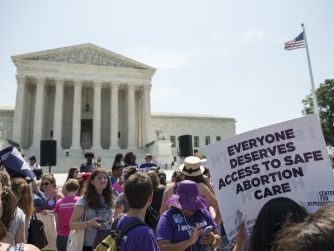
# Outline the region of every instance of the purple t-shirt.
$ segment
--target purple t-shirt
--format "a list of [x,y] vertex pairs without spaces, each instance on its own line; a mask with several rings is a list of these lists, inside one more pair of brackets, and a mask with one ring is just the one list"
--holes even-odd
[[[123,251],[144,251],[142,250],[149,251],[159,251],[159,247],[158,247],[156,242],[154,233],[152,229],[148,227],[143,225],[144,226],[138,226],[132,229],[125,235],[120,243],[120,250]],[[132,222],[136,220],[137,219],[136,217],[132,217],[122,216],[119,220],[116,226],[117,229],[121,229],[124,225]]]
[[[196,211],[193,215],[189,217],[185,217],[179,210],[175,208],[171,208],[162,215],[161,216],[157,227],[156,236],[157,234],[156,240],[169,240],[173,243],[178,243],[191,238],[193,230],[195,226],[199,226],[203,229],[208,226],[213,226],[213,229],[215,229],[216,225],[212,218],[210,214],[207,210],[200,210]],[[201,250],[202,246],[198,241],[192,246],[187,248],[186,250]]]

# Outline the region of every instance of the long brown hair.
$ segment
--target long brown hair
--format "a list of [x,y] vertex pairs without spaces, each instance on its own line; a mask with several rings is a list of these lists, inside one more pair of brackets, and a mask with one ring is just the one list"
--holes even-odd
[[94,170],[89,178],[86,189],[84,195],[84,197],[86,201],[89,208],[96,209],[103,207],[102,202],[100,199],[100,197],[97,192],[94,185],[93,186],[92,182],[98,174],[102,173],[106,175],[107,179],[107,185],[103,192],[104,203],[113,209],[114,205],[113,201],[112,190],[110,180],[109,180],[107,171],[101,168],[98,169]]
[[70,179],[74,179],[74,174],[77,169],[79,172],[79,168],[75,166],[73,166],[69,169],[68,174],[68,175],[65,182],[69,180]]
[[[7,235],[6,228],[2,222],[1,220],[0,222],[0,242],[4,237],[5,239],[6,233]],[[3,185],[1,179],[0,182],[0,194],[2,195],[3,190],[2,187]],[[2,212],[3,210],[2,206],[2,202],[0,199],[0,208],[1,206],[0,215],[0,219],[2,216]]]
[[153,192],[154,191],[158,190],[160,184],[158,175],[157,174],[155,171],[151,170],[152,171],[149,171],[146,173],[149,177],[151,180],[153,188]]
[[16,196],[16,197],[18,201],[18,207],[20,207],[23,211],[25,213],[26,219],[30,219],[34,211],[33,198],[31,189],[25,180],[21,178],[15,178],[13,179],[12,180],[12,190]]
[[7,232],[9,229],[10,223],[13,219],[15,216],[15,215],[17,208],[17,200],[15,195],[9,187],[4,186],[3,189],[3,193],[7,193],[5,195],[1,196],[2,205],[5,210],[3,210],[1,218],[2,223],[5,225]]

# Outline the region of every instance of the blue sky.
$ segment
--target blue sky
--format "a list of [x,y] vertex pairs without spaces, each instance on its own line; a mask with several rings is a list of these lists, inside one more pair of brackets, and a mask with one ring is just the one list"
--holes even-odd
[[287,51],[283,49],[283,43],[294,38],[302,31],[300,24],[305,23],[316,87],[327,78],[334,78],[333,62],[334,21],[332,15],[334,8],[334,0],[282,0],[278,1],[262,0],[209,0],[205,1],[187,0],[139,0],[106,1],[34,0],[26,1],[4,0],[0,2],[0,35],[1,39],[0,52],[0,105],[14,105],[16,90],[15,74],[16,69],[9,56],[56,48],[89,42],[149,65],[158,69],[152,81],[151,104],[152,112],[169,112],[209,114],[236,118],[237,133],[243,132],[302,116],[302,99],[309,93],[311,88],[305,49]]

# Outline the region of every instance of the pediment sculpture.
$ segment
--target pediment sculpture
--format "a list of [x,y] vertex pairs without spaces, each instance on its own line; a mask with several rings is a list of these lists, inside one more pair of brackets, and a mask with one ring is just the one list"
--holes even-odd
[[69,63],[80,64],[88,64],[108,66],[139,69],[146,69],[141,66],[121,59],[107,53],[95,49],[89,48],[80,48],[76,49],[72,49],[71,51],[67,51],[53,52],[48,54],[35,56],[23,58],[29,60],[35,60],[55,62]]

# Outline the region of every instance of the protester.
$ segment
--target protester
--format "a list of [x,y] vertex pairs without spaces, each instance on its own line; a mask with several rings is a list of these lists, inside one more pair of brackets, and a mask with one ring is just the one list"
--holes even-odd
[[167,178],[166,173],[160,170],[158,173],[159,181],[160,184],[166,186],[167,186]]
[[65,182],[69,180],[70,179],[77,179],[79,174],[79,168],[76,166],[71,166],[73,167],[69,167],[71,168],[69,169],[67,177]]
[[39,190],[40,185],[37,180],[32,180],[31,185],[33,196],[33,201],[34,207],[36,212],[37,209],[37,211],[41,208],[43,208],[44,204],[46,200],[46,199],[43,192]]
[[[17,251],[15,250],[24,251],[38,251],[39,249],[33,245],[29,244],[24,244],[24,242],[18,243],[14,245],[11,243],[6,242],[7,229],[6,228],[2,220],[1,220],[0,223],[0,250],[3,251],[12,251],[10,250]],[[0,183],[0,192],[1,196],[0,205],[0,218],[2,219],[3,207],[2,201],[2,197],[8,196],[7,195],[6,191],[4,191],[3,192],[1,180]],[[6,211],[10,209],[8,208],[6,208]]]
[[[186,180],[179,183],[175,194],[170,197],[167,202],[171,208],[162,215],[158,224],[157,231],[157,241],[161,251],[174,250],[202,250],[204,246],[209,245],[216,247],[220,246],[220,236],[216,228],[216,225],[207,209],[208,205],[204,198],[201,197],[198,191],[198,185],[192,181]],[[209,226],[212,226],[212,231],[206,234],[201,244],[199,240],[204,229]]]
[[103,230],[110,231],[113,214],[113,202],[112,191],[107,171],[100,168],[93,171],[88,181],[86,190],[84,194],[76,204],[70,221],[70,230],[85,230],[84,244],[83,251],[92,251],[97,234],[99,230]]
[[[281,228],[284,222],[297,223],[301,222],[307,217],[307,213],[305,209],[294,201],[288,198],[280,197],[269,200],[262,208],[259,213],[255,224],[252,230],[250,240],[250,244],[248,248],[249,251],[270,251],[274,240],[275,236]],[[243,250],[246,243],[246,238],[239,238],[233,251],[239,251]]]
[[193,152],[193,156],[200,158],[200,154],[198,149],[195,149]]
[[151,206],[154,209],[158,212],[159,212],[161,203],[162,201],[163,194],[166,187],[164,185],[160,185],[159,178],[155,171],[150,171],[146,173],[150,178],[152,183],[153,191],[153,197]]
[[[68,172],[68,174],[65,182],[66,182],[70,179],[78,179],[79,175],[79,168],[75,166],[74,166],[70,167],[70,168]],[[62,192],[65,196],[66,194],[65,185],[64,187],[63,185]]]
[[[219,209],[217,200],[215,196],[211,191],[207,184],[206,184],[203,176],[204,168],[201,164],[201,160],[198,157],[192,156],[185,158],[184,163],[179,166],[179,170],[184,176],[186,180],[191,180],[197,183],[198,189],[200,195],[205,198],[208,203],[214,210],[215,215],[213,215],[215,221],[219,226],[221,223],[221,217]],[[167,185],[167,186],[164,192],[163,199],[161,205],[160,212],[161,216],[167,209],[166,202],[171,195],[175,193],[178,183],[177,182]]]
[[53,175],[54,174],[47,174],[42,177],[41,185],[41,189],[43,192],[46,200],[42,208],[40,208],[37,210],[46,215],[48,211],[49,212],[53,212],[54,209],[57,201],[58,200],[64,197],[62,193],[58,192],[56,184],[56,181]]
[[94,160],[94,153],[92,152],[86,152],[84,155],[84,156],[86,160],[86,162],[82,164],[81,163],[80,170],[81,173],[86,172],[92,172],[94,171],[96,167],[96,163],[92,160]]
[[34,208],[33,197],[32,192],[30,187],[24,179],[20,178],[13,178],[11,182],[12,186],[11,188],[15,195],[18,203],[18,207],[22,209],[25,215],[25,239],[28,240],[28,231],[30,224],[30,220],[34,212]]
[[122,153],[117,153],[115,156],[115,158],[112,166],[114,166],[123,165],[124,163],[124,157]]
[[70,230],[69,227],[69,223],[76,203],[81,197],[76,196],[78,192],[79,188],[79,182],[75,179],[68,179],[64,185],[66,192],[66,196],[63,198],[57,201],[54,211],[55,211],[55,217],[57,228],[57,247],[58,251],[66,251],[67,242]]
[[[116,198],[115,205],[115,212],[114,217],[116,217],[120,214],[122,213],[126,213],[129,209],[129,207],[127,201],[126,196],[124,192],[123,192],[119,194],[120,195]],[[129,167],[125,170],[127,170],[124,176],[125,183],[130,176],[131,176],[137,172],[136,169],[136,167]]]
[[145,158],[145,163],[142,163],[140,166],[140,168],[145,169],[146,172],[150,170],[153,167],[157,167],[156,163],[153,162],[153,156],[150,154],[146,154],[144,160]]
[[40,169],[42,168],[40,166],[37,162],[37,160],[35,156],[31,156],[29,159],[29,165],[31,169],[31,170]]
[[3,186],[11,187],[11,181],[10,177],[7,173],[3,172],[2,172],[0,177],[0,181]]
[[312,214],[303,221],[299,223],[295,224],[289,224],[284,225],[281,231],[277,234],[276,239],[273,246],[271,250],[274,251],[332,251],[334,246],[334,204],[332,203],[322,208],[318,209],[316,212]]
[[88,181],[91,175],[91,172],[87,172],[89,173],[84,173],[81,175],[80,188],[78,194],[80,196],[82,196],[84,194],[87,187]]
[[1,220],[8,232],[7,233],[6,239],[8,243],[16,244],[17,243],[25,243],[25,215],[21,208],[17,207],[17,200],[15,195],[9,187],[4,186],[2,191],[1,198],[2,204],[5,209],[2,213]]
[[112,166],[112,173],[109,177],[110,181],[112,186],[114,199],[116,200],[116,199],[119,195],[119,194],[123,192],[123,189],[119,183],[120,178],[122,177],[123,167],[123,166],[120,162],[116,162],[115,165]]
[[179,171],[174,171],[171,178],[171,183],[180,182],[183,180],[184,180],[184,175]]
[[[141,173],[137,173],[132,175],[126,180],[124,189],[129,205],[129,210],[127,214],[122,216],[117,220],[116,229],[119,230],[123,229],[125,226],[135,221],[139,221],[143,222],[145,217],[145,213],[147,209],[150,205],[152,201],[152,194],[153,190],[151,181],[147,175]],[[154,251],[159,249],[156,243],[154,234],[152,230],[148,226],[142,225],[134,228],[129,231],[120,243],[120,251],[139,251],[143,250],[148,251]]]
[[124,167],[134,167],[138,168],[138,164],[136,162],[136,155],[132,152],[128,152],[124,157]]

